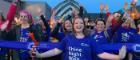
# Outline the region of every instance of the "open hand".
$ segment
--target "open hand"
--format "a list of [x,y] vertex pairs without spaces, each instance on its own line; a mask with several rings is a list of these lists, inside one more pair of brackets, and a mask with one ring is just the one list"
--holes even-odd
[[109,10],[109,8],[107,4],[104,9],[107,11]]
[[119,55],[120,59],[124,59],[126,55],[127,51],[126,50],[126,46],[122,46],[122,47],[119,51]]
[[101,13],[104,9],[106,7],[102,4],[100,4],[100,7]]

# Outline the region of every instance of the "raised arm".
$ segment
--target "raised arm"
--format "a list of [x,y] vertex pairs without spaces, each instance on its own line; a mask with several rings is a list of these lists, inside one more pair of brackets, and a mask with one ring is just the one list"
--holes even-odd
[[50,27],[44,16],[45,15],[41,15],[40,17],[44,24],[46,28],[46,30],[50,29]]
[[51,31],[53,31],[54,28],[56,23],[54,22],[56,22],[55,18],[56,12],[55,10],[52,10],[52,14],[49,22],[50,24]]
[[60,19],[57,23],[57,24],[54,29],[51,33],[54,38],[59,32],[60,28],[62,24],[62,19]]
[[105,6],[106,16],[108,17],[112,14],[109,12],[109,8],[108,5]]
[[106,28],[106,30],[110,28],[112,25],[112,19],[114,18],[112,14],[107,18],[106,25],[105,30]]
[[77,14],[81,17],[83,17],[84,12],[83,14],[83,8],[84,10],[83,6],[80,6],[79,14]]
[[104,8],[105,6],[102,4],[100,4],[100,18],[103,18],[103,14]]
[[[9,22],[6,28],[6,29],[8,32],[11,28],[12,22],[14,19],[15,13],[16,15],[17,8],[17,4],[16,3],[12,3],[10,7],[9,12],[8,12],[6,20]],[[17,2],[19,2],[18,0]]]
[[[17,9],[17,5],[14,1],[14,3],[12,3],[10,7],[7,15],[6,20],[1,26],[0,29],[3,30],[9,31],[11,28],[12,22],[14,19],[15,14],[16,14]],[[17,2],[19,2],[18,0]]]

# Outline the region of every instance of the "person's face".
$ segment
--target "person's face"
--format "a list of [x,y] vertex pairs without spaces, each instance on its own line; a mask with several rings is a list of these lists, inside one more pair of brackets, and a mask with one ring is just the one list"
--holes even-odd
[[96,30],[99,31],[103,31],[105,27],[105,25],[103,21],[97,21],[96,26]]
[[19,19],[21,21],[21,25],[22,24],[28,23],[28,19],[29,21],[27,14],[22,12],[21,11]]
[[67,31],[72,31],[72,23],[68,20],[64,22],[64,25],[66,26],[64,26]]
[[81,32],[83,32],[84,26],[84,21],[82,19],[78,18],[76,20],[75,18],[74,25],[74,30],[76,33]]

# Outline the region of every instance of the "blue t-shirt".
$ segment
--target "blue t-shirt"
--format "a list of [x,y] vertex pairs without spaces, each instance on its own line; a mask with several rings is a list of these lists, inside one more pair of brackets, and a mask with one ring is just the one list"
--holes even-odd
[[131,36],[132,43],[135,43],[140,44],[140,34],[135,33],[133,36]]
[[30,39],[29,34],[29,28],[22,28],[20,32],[21,36],[20,34],[20,40],[18,41],[23,42],[29,42]]
[[94,41],[90,38],[92,37],[87,36],[81,39],[77,39],[74,35],[70,35],[66,36],[61,42],[61,46],[57,49],[61,49],[63,52],[63,60],[94,60],[93,57],[93,53],[94,55],[96,51],[96,54],[99,54],[103,52],[101,49],[97,49],[97,46],[95,42],[92,42]]
[[[135,35],[131,36],[131,39],[133,43],[140,44],[140,34],[133,34]],[[140,53],[132,53],[133,55],[133,60],[140,60]]]
[[127,29],[126,29],[122,27],[120,27],[115,34],[113,38],[113,41],[114,39],[116,43],[131,43],[131,38],[130,37],[134,35],[135,32],[136,34],[136,29],[131,28]]
[[[93,41],[94,41],[99,44],[104,44],[108,43],[108,40],[106,36],[105,35],[104,31],[100,33],[95,32],[92,36]],[[110,36],[109,33],[108,36]],[[108,32],[107,31],[107,33],[108,33]]]
[[[28,42],[32,41],[29,36],[29,31],[30,33],[29,28],[21,28],[20,33],[20,38],[19,42]],[[21,59],[25,59],[29,57],[30,56],[28,51],[26,50],[20,50],[19,54],[20,58]]]

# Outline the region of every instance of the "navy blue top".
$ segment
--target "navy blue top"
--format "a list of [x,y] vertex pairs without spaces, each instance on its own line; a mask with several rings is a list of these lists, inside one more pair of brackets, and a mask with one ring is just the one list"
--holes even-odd
[[[112,32],[111,29],[108,29],[109,30],[103,31],[101,33],[99,33],[96,30],[95,33],[92,36],[93,41],[95,41],[96,43],[98,43],[98,44],[106,44],[110,42],[109,40],[111,39],[112,36]],[[106,35],[108,35],[107,37]],[[105,32],[107,32],[105,33]],[[105,34],[106,34],[106,35]]]
[[[133,43],[140,44],[140,34],[136,34],[138,33],[134,34],[135,35],[131,36],[131,40]],[[133,60],[140,60],[140,53],[133,53]]]
[[20,39],[19,41],[22,42],[27,42],[31,41],[29,35],[29,28],[25,28],[24,30],[22,27],[20,34],[21,32]]

